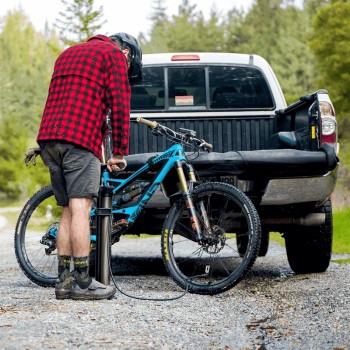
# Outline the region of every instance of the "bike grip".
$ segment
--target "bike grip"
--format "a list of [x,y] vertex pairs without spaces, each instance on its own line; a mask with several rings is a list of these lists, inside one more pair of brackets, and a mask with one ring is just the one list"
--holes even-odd
[[116,166],[120,167],[118,168],[122,170],[126,167],[126,164],[122,162],[118,163],[116,163]]
[[154,121],[150,121],[141,117],[137,117],[136,120],[138,123],[142,123],[152,128],[153,129],[157,127],[158,123]]
[[211,150],[213,147],[213,145],[209,143],[204,142],[206,143],[203,144],[204,147]]

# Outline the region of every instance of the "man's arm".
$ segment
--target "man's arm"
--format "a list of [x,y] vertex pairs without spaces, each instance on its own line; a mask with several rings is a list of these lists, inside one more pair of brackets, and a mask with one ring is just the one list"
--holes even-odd
[[130,115],[130,86],[128,76],[128,68],[126,59],[122,52],[116,49],[115,55],[108,56],[107,63],[108,74],[107,91],[107,96],[111,111],[111,115],[110,119],[112,132],[113,146],[113,155],[107,162],[107,166],[110,171],[119,171],[126,167],[126,162],[123,156],[128,155],[129,145]]

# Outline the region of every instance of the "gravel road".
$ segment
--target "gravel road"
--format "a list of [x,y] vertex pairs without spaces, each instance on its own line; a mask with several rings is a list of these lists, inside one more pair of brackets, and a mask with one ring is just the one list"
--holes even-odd
[[[174,301],[148,301],[133,299],[118,292],[112,300],[86,302],[67,300],[59,301],[54,299],[54,289],[40,287],[30,282],[21,271],[16,261],[13,248],[13,228],[7,226],[0,228],[0,349],[144,349],[219,349],[226,350],[301,349],[350,350],[350,264],[332,263],[325,274],[294,275],[289,267],[284,248],[272,243],[267,256],[258,259],[249,275],[230,291],[216,296],[204,296],[188,294]],[[175,298],[182,293],[165,273],[159,254],[159,237],[147,239],[123,239],[114,250],[113,271],[117,272],[116,280],[125,292],[139,297],[158,298]],[[334,256],[332,260],[346,258],[343,256]]]

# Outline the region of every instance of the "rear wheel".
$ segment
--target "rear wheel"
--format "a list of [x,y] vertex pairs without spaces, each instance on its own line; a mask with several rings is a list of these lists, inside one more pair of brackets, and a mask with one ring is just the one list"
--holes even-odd
[[32,196],[25,205],[21,212],[16,226],[14,239],[15,253],[16,257],[21,268],[27,277],[36,284],[46,287],[55,285],[58,277],[57,264],[58,264],[57,257],[56,240],[59,222],[63,208],[57,206],[51,186],[46,186]]
[[293,231],[289,230],[285,232],[286,250],[290,267],[294,272],[299,274],[323,272],[327,270],[330,262],[332,249],[332,237],[333,233],[332,216],[332,205],[330,200],[327,200],[323,206],[317,211],[325,214],[325,223],[319,226],[311,227],[299,226],[295,226]]
[[[51,185],[41,189],[30,198],[23,208],[18,219],[15,230],[14,242],[15,254],[18,262],[25,275],[33,282],[44,287],[54,286],[58,279],[58,264],[56,244],[56,239],[60,220],[62,212],[62,207],[57,206]],[[95,258],[95,245],[92,241],[90,256],[90,271],[92,275],[94,274]],[[94,221],[92,217],[90,224],[94,226]]]
[[[171,209],[165,222],[162,234],[161,243],[162,256],[167,270],[177,284],[192,293],[205,294],[215,294],[223,292],[229,289],[239,282],[243,276],[247,273],[255,261],[258,254],[261,234],[259,216],[253,204],[247,196],[236,188],[228,184],[212,182],[200,185],[193,190],[192,197],[198,218],[202,217],[200,208],[204,207],[209,220],[210,230],[205,225],[203,219],[199,220],[203,237],[201,242],[195,237],[188,211],[183,199],[178,200]],[[244,238],[246,244],[244,254],[240,254],[236,242],[237,235]]]

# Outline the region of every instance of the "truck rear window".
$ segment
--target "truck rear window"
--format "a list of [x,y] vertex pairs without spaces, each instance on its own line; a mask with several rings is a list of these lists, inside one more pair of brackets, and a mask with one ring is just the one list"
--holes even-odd
[[274,107],[272,96],[261,70],[252,67],[244,66],[235,66],[220,65],[204,67],[198,66],[185,67],[181,66],[173,67],[143,67],[143,83],[132,86],[131,108],[132,112],[144,111],[187,110],[217,110],[240,109],[269,109]]

